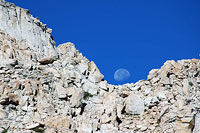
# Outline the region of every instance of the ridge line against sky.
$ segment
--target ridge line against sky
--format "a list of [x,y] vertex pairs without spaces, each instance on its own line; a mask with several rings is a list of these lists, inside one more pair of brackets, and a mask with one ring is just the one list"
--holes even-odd
[[[106,80],[110,83],[115,84],[119,84],[135,82],[141,79],[146,79],[148,72],[152,69],[160,68],[166,60],[175,60],[197,58],[199,59],[200,49],[200,7],[200,1],[195,0],[193,1],[180,0],[174,1],[162,1],[154,0],[150,1],[146,0],[138,1],[107,0],[95,1],[89,0],[83,1],[57,0],[59,1],[47,0],[40,1],[38,0],[32,1],[8,0],[8,1],[16,4],[16,5],[30,10],[31,14],[35,17],[39,17],[42,22],[47,24],[47,27],[53,28],[53,35],[58,45],[65,42],[73,42],[79,51],[90,60],[94,61],[104,75]],[[115,71],[120,68],[124,68],[129,71],[131,76],[128,80],[121,82],[116,82],[113,77]]]

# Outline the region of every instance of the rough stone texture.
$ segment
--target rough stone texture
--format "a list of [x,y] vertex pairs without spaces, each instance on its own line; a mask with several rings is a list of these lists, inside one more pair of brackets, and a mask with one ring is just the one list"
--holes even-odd
[[13,4],[8,3],[3,0],[0,0],[0,97],[0,132],[23,132],[70,133],[131,133],[135,132],[156,133],[199,133],[200,129],[200,69],[200,60],[196,59],[173,61],[168,61],[159,69],[150,70],[147,80],[141,80],[135,83],[114,86],[106,82],[103,76],[94,62],[87,59],[76,49],[73,43],[60,44],[56,49],[51,35],[52,30],[48,28],[37,19],[32,17],[27,10],[17,7]]
[[134,94],[130,94],[126,99],[126,103],[125,101],[126,107],[126,112],[130,114],[137,114],[135,115],[139,114],[142,114],[144,111],[144,100],[139,97],[139,96]]
[[195,116],[194,122],[195,122],[194,128],[195,127],[193,130],[193,133],[197,133],[200,132],[200,113],[197,113]]
[[2,0],[0,3],[0,29],[8,34],[12,37],[18,40],[33,51],[37,53],[38,58],[44,57],[48,57],[57,58],[57,53],[55,49],[53,38],[50,31],[46,26],[46,25],[41,22],[40,22],[38,18],[33,18],[33,17],[28,10],[18,7],[13,4],[8,3],[4,3]]

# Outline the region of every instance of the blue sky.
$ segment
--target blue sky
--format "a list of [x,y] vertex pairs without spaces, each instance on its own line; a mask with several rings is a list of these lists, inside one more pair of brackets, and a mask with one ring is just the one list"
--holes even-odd
[[118,0],[56,0],[36,0],[32,1],[28,0],[8,0],[8,1],[16,4],[16,5],[30,10],[31,14],[35,17],[39,17],[42,22],[47,24],[47,26],[53,29],[53,34],[55,41],[59,44],[66,42],[71,42],[75,43],[77,49],[90,60],[94,61],[104,75],[106,80],[110,83],[115,84],[122,84],[114,80],[113,75],[118,68],[125,68],[130,72],[131,76],[126,82],[131,83],[142,79],[146,79],[150,70],[156,68],[160,68],[166,60],[176,60],[183,59],[200,58],[200,1],[198,0]]

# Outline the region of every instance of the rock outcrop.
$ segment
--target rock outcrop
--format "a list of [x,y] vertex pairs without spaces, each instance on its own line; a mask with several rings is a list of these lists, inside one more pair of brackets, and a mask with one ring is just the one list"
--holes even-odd
[[62,44],[56,47],[50,32],[53,32],[37,19],[32,17],[28,11],[3,0],[0,0],[0,132],[26,132],[67,133],[127,133],[139,132],[154,133],[170,133],[174,132],[179,133],[200,133],[200,60],[196,59],[175,61],[168,61],[159,69],[150,70],[147,80],[141,80],[135,83],[115,86],[107,83],[94,62],[87,59],[75,48],[74,44],[70,43]]
[[34,18],[30,13],[29,10],[23,9],[14,5],[15,4],[8,3],[3,0],[1,0],[0,5],[0,19],[1,19],[0,23],[0,27],[1,31],[2,31],[14,38],[15,40],[19,41],[17,45],[21,45],[21,47],[26,49],[26,47],[30,51],[35,53],[38,60],[41,58],[46,57],[53,58],[57,58],[57,52],[55,49],[55,41],[54,43],[53,38],[51,35],[52,30],[46,27],[46,25],[41,22],[40,22],[38,18]]

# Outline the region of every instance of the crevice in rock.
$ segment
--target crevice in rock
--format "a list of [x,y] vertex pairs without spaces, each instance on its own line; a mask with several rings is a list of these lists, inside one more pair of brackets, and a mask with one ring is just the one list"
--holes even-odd
[[120,125],[122,122],[118,116],[116,118],[117,123]]
[[59,99],[64,101],[68,101],[68,97],[67,96],[64,98],[59,98]]
[[127,107],[124,106],[121,112],[121,114],[126,114],[125,108]]
[[86,103],[82,103],[81,106],[81,110],[80,115],[82,115],[84,111],[85,107],[87,104]]
[[[73,128],[72,127],[71,123],[69,126],[69,129]],[[73,118],[73,117],[72,116],[72,118]]]

